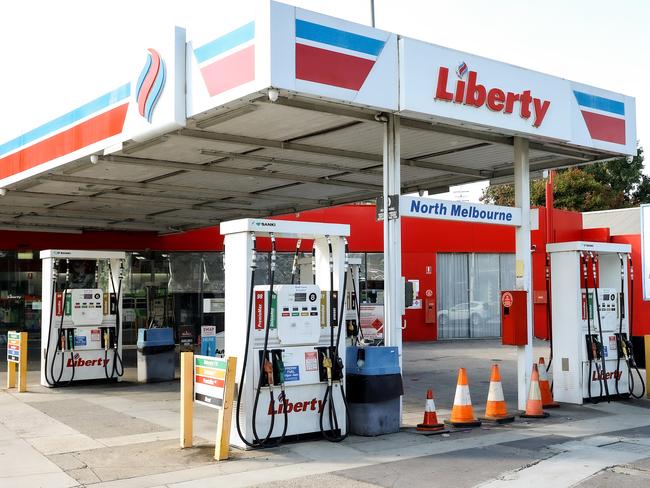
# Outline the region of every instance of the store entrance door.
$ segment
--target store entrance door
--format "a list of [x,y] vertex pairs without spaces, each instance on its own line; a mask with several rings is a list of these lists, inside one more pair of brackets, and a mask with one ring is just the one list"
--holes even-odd
[[515,284],[515,254],[473,253],[438,253],[437,258],[437,318],[439,339],[475,338],[490,338],[501,337],[501,328],[499,306],[499,292],[503,289],[513,289]]

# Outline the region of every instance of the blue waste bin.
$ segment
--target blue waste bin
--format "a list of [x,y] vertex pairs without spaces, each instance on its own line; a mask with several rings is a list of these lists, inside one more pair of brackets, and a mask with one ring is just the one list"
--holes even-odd
[[173,328],[138,329],[137,352],[138,382],[144,382],[171,381],[175,379],[176,353],[173,332]]
[[403,386],[397,347],[385,347],[375,346],[359,347],[353,346],[346,349],[346,391],[349,407],[349,412],[351,424],[351,433],[364,436],[371,436],[399,432],[400,426],[400,398],[403,394]]

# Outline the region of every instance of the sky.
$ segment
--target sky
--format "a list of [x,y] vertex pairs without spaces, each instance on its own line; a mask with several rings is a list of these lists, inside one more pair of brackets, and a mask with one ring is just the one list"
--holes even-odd
[[[637,140],[650,147],[650,2],[643,0],[543,0],[375,0],[376,27],[389,31],[637,97]],[[69,110],[75,103],[87,101],[123,82],[124,75],[110,70],[136,55],[140,66],[142,50],[154,31],[176,25],[187,27],[189,37],[193,29],[219,28],[233,4],[238,9],[254,9],[256,1],[142,0],[21,0],[0,3],[0,143]],[[370,24],[370,0],[290,0],[286,3],[365,24]]]

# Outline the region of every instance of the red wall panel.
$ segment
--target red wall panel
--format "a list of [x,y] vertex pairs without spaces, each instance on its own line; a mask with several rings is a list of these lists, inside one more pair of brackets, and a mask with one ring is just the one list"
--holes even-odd
[[633,299],[634,303],[633,318],[633,335],[638,336],[650,334],[650,301],[643,301],[642,278],[641,247],[641,236],[637,234],[633,235],[628,235],[612,236],[611,242],[629,244],[632,246],[632,262],[634,270],[634,276]]
[[[422,300],[422,309],[407,309],[404,318],[406,327],[403,331],[403,340],[408,341],[414,341],[437,340],[437,323],[426,324],[424,320],[424,301],[426,297],[426,291],[430,290],[432,294],[432,298],[436,300],[436,254],[432,252],[412,253],[414,252],[404,252],[402,258],[402,264],[403,274],[406,280],[413,279],[419,280],[419,289],[418,298]],[[427,266],[431,266],[431,274],[427,273]]]

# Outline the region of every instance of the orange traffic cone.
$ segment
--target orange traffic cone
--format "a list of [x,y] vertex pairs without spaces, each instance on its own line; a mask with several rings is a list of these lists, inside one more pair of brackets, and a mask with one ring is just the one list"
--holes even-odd
[[422,423],[417,425],[417,431],[437,431],[444,430],[444,424],[439,423],[437,417],[435,406],[432,389],[427,390],[427,396],[425,405],[424,418]]
[[530,383],[529,393],[527,401],[525,413],[521,414],[520,417],[525,418],[544,418],[549,416],[549,414],[543,411],[543,407],[541,397],[541,393],[539,385],[539,374],[537,364],[533,362],[533,366]]
[[476,418],[473,411],[467,377],[465,368],[460,368],[459,371],[455,396],[450,418],[445,422],[456,427],[472,427],[481,425],[481,421]]
[[485,414],[482,420],[486,420],[498,423],[508,423],[514,421],[514,415],[507,414],[507,407],[504,398],[499,369],[497,364],[493,364],[490,381],[487,401],[486,403]]
[[540,389],[543,408],[557,408],[561,405],[554,401],[546,369],[544,357],[539,357],[539,385]]

